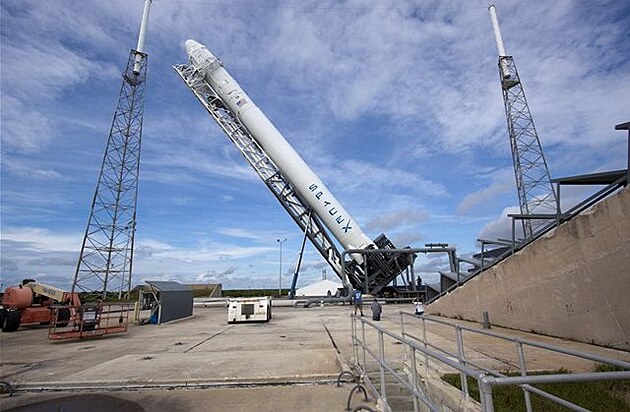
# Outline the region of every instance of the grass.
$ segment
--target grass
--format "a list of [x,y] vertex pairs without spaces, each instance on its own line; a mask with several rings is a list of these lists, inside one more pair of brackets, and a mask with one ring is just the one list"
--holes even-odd
[[[538,384],[532,386],[593,411],[612,412],[630,411],[630,381],[599,381],[597,382],[583,382],[544,384]],[[501,386],[493,388],[493,399],[495,411],[526,411],[523,390],[517,386]],[[530,394],[533,410],[554,412],[559,411],[568,411],[564,407],[535,394]],[[479,390],[476,379],[468,377],[468,392],[475,400],[479,401]],[[443,380],[461,390],[460,374],[448,374],[443,376]],[[600,365],[594,370],[598,372],[623,370],[606,365]],[[560,370],[536,373],[531,374],[563,374],[569,372],[562,369]],[[517,376],[520,374],[508,373],[507,376]]]

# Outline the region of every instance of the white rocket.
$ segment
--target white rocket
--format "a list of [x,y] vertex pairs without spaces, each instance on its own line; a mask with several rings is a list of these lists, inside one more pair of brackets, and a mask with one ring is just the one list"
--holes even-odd
[[[206,80],[233,113],[247,129],[282,173],[290,182],[303,200],[308,204],[345,249],[363,249],[374,244],[363,232],[357,223],[336,199],[319,178],[310,168],[265,115],[254,103],[225,69],[219,60],[203,45],[193,40],[187,40],[184,45],[193,67],[205,76]],[[353,255],[354,259],[361,263],[363,259],[358,255]]]

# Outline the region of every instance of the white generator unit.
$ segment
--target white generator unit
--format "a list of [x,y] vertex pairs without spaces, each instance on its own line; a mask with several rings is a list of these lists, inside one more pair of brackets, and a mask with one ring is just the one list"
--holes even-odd
[[228,323],[249,322],[267,322],[271,319],[272,313],[272,301],[271,297],[252,297],[248,298],[242,298],[228,299]]

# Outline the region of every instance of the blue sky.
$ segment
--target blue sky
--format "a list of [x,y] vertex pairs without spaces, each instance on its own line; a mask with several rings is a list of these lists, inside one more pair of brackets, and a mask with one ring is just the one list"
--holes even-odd
[[[301,241],[301,232],[180,80],[171,65],[188,62],[182,43],[191,37],[210,48],[372,239],[383,232],[399,246],[422,246],[429,241],[455,244],[461,256],[478,251],[477,237],[508,236],[507,212],[516,210],[517,200],[497,68],[497,54],[486,1],[358,1],[153,0],[146,47],[149,56],[133,284],[150,280],[175,280],[186,283],[221,282],[225,288],[278,287],[279,253],[277,238],[288,238],[283,248],[283,286],[288,286]],[[5,287],[27,277],[70,288],[128,52],[136,44],[143,0],[1,0],[1,280]],[[586,1],[522,2],[508,0],[496,2],[507,53],[514,55],[553,177],[625,168],[627,138],[613,126],[630,120],[630,3],[626,1]],[[320,279],[325,263],[308,244],[299,285]],[[430,281],[447,262],[440,256],[419,257],[415,270]],[[583,195],[584,188],[564,192],[567,203]]]

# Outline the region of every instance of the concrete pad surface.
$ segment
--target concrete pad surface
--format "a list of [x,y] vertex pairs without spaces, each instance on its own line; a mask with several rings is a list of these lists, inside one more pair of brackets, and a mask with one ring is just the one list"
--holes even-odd
[[[127,334],[83,340],[49,341],[46,328],[24,328],[14,333],[0,333],[0,379],[16,386],[19,390],[12,396],[0,395],[0,410],[21,407],[32,408],[19,410],[71,410],[74,403],[83,404],[86,398],[81,396],[95,393],[110,396],[109,406],[127,401],[131,412],[136,404],[145,411],[175,411],[252,410],[269,411],[300,410],[344,410],[352,384],[337,388],[334,383],[337,376],[353,362],[354,353],[351,336],[351,306],[325,306],[311,308],[275,307],[270,323],[227,324],[227,309],[221,307],[195,308],[193,318],[164,325],[133,325]],[[465,333],[466,357],[501,370],[511,369],[518,364],[514,345],[484,336]],[[521,332],[495,328],[493,331],[617,359],[630,360],[627,352]],[[529,367],[536,369],[592,370],[594,361],[566,361],[566,357],[527,348],[525,352]],[[452,327],[433,324],[426,332],[429,342],[447,350],[455,349],[455,337]],[[397,334],[401,333],[400,310],[412,311],[412,305],[384,305],[382,320],[378,324]],[[385,335],[384,350],[393,366],[402,365],[405,347]],[[366,327],[365,340],[373,351],[378,352],[378,333]],[[419,318],[410,318],[404,329],[421,335]],[[99,409],[97,399],[108,405],[107,398],[95,398],[90,408],[92,412],[111,409]],[[56,399],[65,404],[51,404],[55,409],[45,409],[47,405],[34,403]],[[447,321],[481,329],[479,324],[446,319]],[[371,368],[377,368],[376,362],[368,362]],[[353,405],[361,398],[355,395]]]
[[63,381],[74,382],[109,382],[112,376],[117,376],[126,382],[185,382],[202,381],[206,382],[275,380],[284,381],[318,378],[334,379],[341,372],[334,355],[317,349],[278,351],[267,350],[259,351],[248,351],[240,350],[218,353],[188,353],[184,355],[177,353],[125,355],[70,375]]
[[[339,387],[332,385],[294,385],[286,386],[232,388],[197,390],[142,391],[124,391],[110,392],[106,395],[88,392],[65,394],[20,394],[10,398],[0,398],[0,410],[8,412],[60,412],[101,412],[108,411],[125,412],[162,411],[177,412],[200,411],[271,411],[276,412],[293,411],[312,412],[345,410],[347,399],[351,386],[347,385]],[[355,396],[351,402],[352,407],[365,404],[375,407],[370,403],[362,402],[361,396]]]

